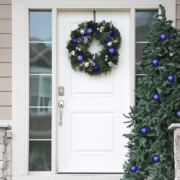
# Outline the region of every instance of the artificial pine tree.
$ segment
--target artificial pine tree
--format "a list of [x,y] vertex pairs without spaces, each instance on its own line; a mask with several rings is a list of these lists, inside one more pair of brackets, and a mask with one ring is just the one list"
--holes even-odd
[[138,80],[138,89],[134,90],[137,98],[137,105],[131,108],[131,112],[126,117],[130,119],[128,128],[132,126],[131,134],[125,134],[124,136],[129,139],[127,147],[129,150],[127,155],[128,159],[124,165],[124,175],[122,180],[143,180],[150,176],[154,180],[174,180],[174,157],[173,132],[167,128],[172,123],[180,123],[180,47],[180,31],[173,27],[172,26],[172,21],[166,20],[165,10],[163,6],[160,4],[161,14],[156,17],[155,22],[151,31],[149,34],[148,40],[149,44],[144,51],[141,69],[142,74],[146,74],[146,76],[142,77]]

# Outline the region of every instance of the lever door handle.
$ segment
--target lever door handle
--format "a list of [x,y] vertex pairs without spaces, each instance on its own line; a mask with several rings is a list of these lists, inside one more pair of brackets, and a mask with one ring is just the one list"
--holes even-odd
[[63,100],[60,100],[58,104],[58,105],[60,109],[60,118],[59,125],[62,126],[63,125],[62,118],[63,109],[65,104]]

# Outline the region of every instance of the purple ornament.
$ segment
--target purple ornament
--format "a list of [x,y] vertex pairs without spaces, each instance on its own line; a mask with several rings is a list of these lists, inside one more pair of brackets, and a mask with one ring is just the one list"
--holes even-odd
[[136,172],[138,169],[139,168],[135,165],[131,165],[130,168],[131,172]]
[[72,41],[74,44],[77,44],[77,39],[75,38],[73,38]]
[[91,28],[87,28],[86,31],[87,34],[89,35],[93,33],[93,29]]
[[105,38],[105,42],[109,43],[107,42],[109,42],[109,38]]
[[97,34],[101,33],[99,32],[101,31],[97,30]]
[[160,39],[163,41],[167,39],[168,35],[167,37],[167,34],[163,33],[160,34]]
[[76,49],[75,51],[77,54],[78,50],[78,49]]
[[148,132],[148,128],[144,127],[141,128],[141,133],[143,134],[147,134]]
[[112,55],[116,53],[116,49],[112,47],[109,48],[109,53]]
[[84,61],[84,57],[82,55],[78,55],[77,57],[77,61],[82,62]]
[[89,59],[93,62],[94,62],[94,59],[93,58]]
[[154,94],[153,97],[154,100],[156,101],[160,100],[160,95],[158,94]]
[[110,59],[112,58],[108,57],[109,60],[112,60]]
[[83,40],[85,36],[83,35],[81,35],[81,39]]
[[175,79],[174,75],[168,75],[167,79],[168,79],[169,82],[173,82]]
[[180,110],[178,110],[176,114],[179,119],[180,117]]
[[156,155],[153,156],[153,161],[156,163],[160,161],[160,156]]
[[114,34],[114,29],[113,31],[112,29],[108,31],[111,36]]
[[157,59],[153,59],[152,62],[153,66],[158,66],[159,64],[159,60]]
[[99,69],[99,67],[98,66],[94,66],[93,70],[94,68],[94,71],[98,71]]

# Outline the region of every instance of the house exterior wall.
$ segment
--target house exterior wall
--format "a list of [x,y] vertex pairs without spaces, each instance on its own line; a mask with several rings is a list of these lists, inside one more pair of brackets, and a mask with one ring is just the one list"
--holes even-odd
[[12,118],[12,15],[11,0],[0,0],[0,120],[11,120]]

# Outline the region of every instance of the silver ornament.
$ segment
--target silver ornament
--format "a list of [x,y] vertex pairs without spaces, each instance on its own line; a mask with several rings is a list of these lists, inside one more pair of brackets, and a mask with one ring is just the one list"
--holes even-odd
[[89,63],[87,62],[85,62],[84,66],[87,67],[89,67]]
[[78,47],[75,48],[78,49]]
[[104,30],[104,26],[102,26],[101,25],[100,30]]
[[78,51],[81,51],[81,48],[78,48]]
[[173,56],[173,53],[169,52],[171,53],[168,55]]
[[99,30],[99,28],[96,29]]
[[75,50],[71,51],[71,55],[75,55],[75,51],[73,51]]
[[80,35],[81,33],[82,35],[85,34],[85,30],[83,29],[81,29],[80,31]]
[[112,42],[108,42],[107,44],[108,46],[112,46]]
[[108,58],[108,55],[105,55],[105,58]]
[[106,61],[109,59],[105,58],[105,62]]
[[102,32],[104,31],[100,29],[101,30],[99,30],[101,34]]
[[114,65],[111,61],[107,63],[109,64],[108,65],[111,67]]

